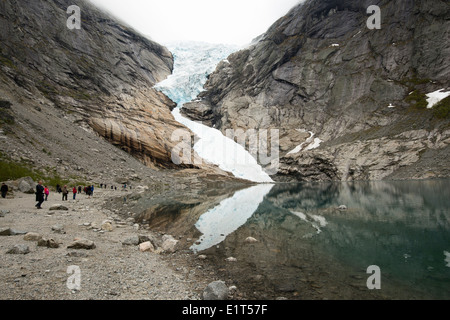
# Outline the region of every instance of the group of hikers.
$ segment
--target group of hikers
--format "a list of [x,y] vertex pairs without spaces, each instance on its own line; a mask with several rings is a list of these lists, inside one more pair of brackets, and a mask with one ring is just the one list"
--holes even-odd
[[[50,190],[48,186],[44,186],[42,181],[39,181],[36,187],[36,200],[37,204],[35,205],[38,209],[42,209],[42,202],[47,201],[50,193]],[[83,190],[89,197],[93,196],[94,189],[94,184],[83,188],[80,186],[72,188],[73,200],[76,200],[76,195],[81,194]],[[69,188],[65,185],[61,187],[59,184],[56,187],[56,191],[60,194],[62,194],[62,201],[68,201]]]
[[[43,185],[43,181],[39,181],[36,187],[36,200],[37,204],[34,206],[38,209],[42,209],[42,203],[48,200],[50,192],[49,186]],[[89,198],[93,196],[94,190],[94,185],[84,186],[86,187],[78,186],[74,186],[71,191],[73,195],[73,200],[77,200],[76,199],[77,194],[81,194],[83,191]],[[62,187],[58,184],[56,187],[56,191],[60,194],[62,194],[62,201],[68,201],[68,195],[70,192],[70,188],[67,187],[67,185],[62,186]],[[1,188],[1,197],[5,199],[9,190],[8,186],[4,183],[2,183]],[[107,185],[102,183],[99,188],[103,188],[107,189]],[[111,190],[117,190],[117,186],[110,186]],[[122,188],[127,188],[126,183]],[[131,186],[128,187],[131,189]]]

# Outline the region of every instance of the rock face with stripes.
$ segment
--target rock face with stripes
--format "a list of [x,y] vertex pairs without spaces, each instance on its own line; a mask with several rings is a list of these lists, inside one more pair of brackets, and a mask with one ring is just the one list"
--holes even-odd
[[171,111],[176,105],[163,94],[153,89],[153,86],[171,74],[173,67],[173,58],[168,49],[142,36],[131,28],[124,25],[84,0],[77,1],[81,14],[81,28],[72,30],[67,27],[67,21],[70,17],[66,10],[74,3],[68,0],[42,1],[25,0],[21,1],[0,1],[0,41],[2,45],[0,49],[0,91],[4,100],[11,101],[14,107],[27,103],[39,105],[35,107],[44,113],[54,107],[58,116],[67,117],[76,125],[87,129],[91,128],[115,145],[132,154],[149,166],[158,167],[174,167],[171,160],[171,151],[176,143],[171,141],[172,132],[183,127],[174,120]]

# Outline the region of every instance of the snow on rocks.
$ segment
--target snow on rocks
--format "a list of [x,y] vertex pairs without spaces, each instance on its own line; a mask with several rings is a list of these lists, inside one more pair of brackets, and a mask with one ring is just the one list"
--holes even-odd
[[[314,138],[315,134],[313,132],[309,131],[310,137],[304,142],[298,146],[288,153],[288,155],[291,154],[295,154],[300,152],[304,150],[306,151],[311,150],[318,148],[323,141],[322,140],[318,138]],[[307,130],[298,130],[301,132],[305,132]]]
[[429,98],[427,100],[428,104],[427,108],[430,109],[432,108],[442,100],[450,96],[450,91],[444,91],[444,89],[441,89],[425,95]]

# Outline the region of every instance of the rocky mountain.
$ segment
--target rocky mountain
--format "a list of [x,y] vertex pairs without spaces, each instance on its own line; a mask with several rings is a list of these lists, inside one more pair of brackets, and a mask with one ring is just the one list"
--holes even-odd
[[[20,103],[17,99],[30,100],[42,109],[50,105],[56,108],[56,113],[72,118],[74,123],[86,123],[102,136],[140,158],[146,163],[168,164],[170,146],[166,137],[179,126],[170,116],[170,108],[174,104],[163,95],[152,89],[153,85],[171,74],[173,63],[172,55],[166,48],[141,36],[136,32],[105,14],[86,1],[76,1],[56,0],[43,2],[29,1],[3,1],[0,5],[1,45],[1,71],[3,100],[16,100],[12,104]],[[81,8],[81,29],[70,30],[66,25],[70,15],[65,11],[75,3]]]
[[[441,0],[420,1],[408,0],[389,1],[385,0],[308,0],[295,7],[285,16],[280,19],[250,46],[232,55],[221,63],[210,77],[197,101],[185,105],[183,114],[219,129],[225,133],[227,129],[260,130],[279,129],[281,154],[277,180],[345,180],[425,178],[450,176],[450,168],[447,159],[450,154],[450,99],[446,98],[432,108],[428,108],[427,94],[441,90],[446,93],[450,88],[450,2]],[[372,13],[367,10],[372,4],[380,7],[381,29],[374,29],[367,26]]]
[[[176,104],[152,87],[172,73],[174,59],[168,49],[142,36],[136,31],[84,0],[50,0],[46,1],[12,0],[0,2],[0,110],[0,158],[44,169],[50,172],[56,170],[59,176],[80,176],[95,177],[101,174],[111,179],[133,175],[155,177],[145,168],[164,168],[181,169],[172,163],[171,152],[177,142],[171,140],[172,133],[178,129],[188,130],[175,121],[171,113]],[[67,9],[73,5],[80,7],[80,29],[69,28],[73,12]]]

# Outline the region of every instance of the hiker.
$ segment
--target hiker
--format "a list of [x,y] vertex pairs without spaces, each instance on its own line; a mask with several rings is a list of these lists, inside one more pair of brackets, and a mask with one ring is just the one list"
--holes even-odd
[[6,198],[7,193],[9,189],[8,190],[8,186],[4,183],[2,183],[1,190],[1,196],[2,198]]
[[44,191],[45,197],[45,201],[48,201],[49,191],[49,190],[48,186],[45,186]]
[[58,183],[56,186],[56,191],[59,193],[63,192],[61,190],[61,188],[59,184]]
[[73,200],[76,200],[77,188],[75,187],[74,186],[72,191],[73,193]]
[[78,194],[81,194],[82,192],[82,188],[80,185],[78,188]]
[[42,207],[41,206],[44,201],[44,188],[42,185],[43,182],[41,181],[39,181],[37,186],[36,187],[36,200],[38,203],[34,206],[38,209],[42,209]]
[[84,188],[86,189],[85,193],[86,191],[86,196],[87,194],[90,200],[91,192],[91,188],[92,187],[88,186]]
[[67,201],[68,191],[67,186],[64,186],[62,190],[62,201]]

